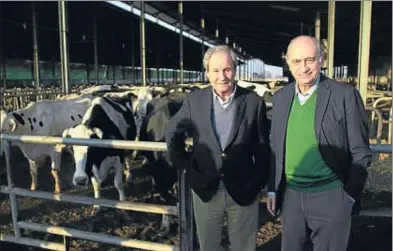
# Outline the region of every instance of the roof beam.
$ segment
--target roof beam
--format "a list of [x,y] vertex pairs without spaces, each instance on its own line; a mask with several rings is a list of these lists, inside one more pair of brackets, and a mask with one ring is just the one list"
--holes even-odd
[[238,43],[242,45],[241,47],[243,48],[244,45],[243,42],[248,43],[252,43],[254,45],[260,45],[268,47],[271,49],[277,48],[278,47],[282,47],[286,48],[287,46],[283,44],[279,44],[267,43],[263,41],[256,41],[256,40],[243,37],[242,37],[237,40],[238,42]]
[[[254,31],[260,33],[265,33],[263,34],[269,33],[273,33],[277,31],[277,29],[264,27],[262,29],[260,26],[254,25],[256,26],[251,25],[243,26],[245,25],[240,25],[237,23],[230,23],[228,22],[226,23],[228,27],[238,28],[243,31],[246,30]],[[285,29],[280,29],[280,31],[285,32],[291,32],[295,31],[298,32],[301,25],[299,22],[299,27],[298,25],[297,29],[293,28]],[[315,27],[313,26],[315,25],[307,25],[303,24],[303,28]]]
[[[220,11],[212,11],[206,10],[204,11],[210,14],[214,13],[215,17],[224,16],[227,18],[233,19],[237,18],[246,19],[252,21],[257,21],[265,23],[268,22],[268,23],[272,23],[280,25],[295,26],[299,26],[299,23],[297,22],[288,22],[280,21],[273,19],[268,19],[258,18],[251,16],[249,16],[238,14],[228,12]],[[308,23],[303,20],[303,23],[309,25]]]
[[[271,42],[275,44],[280,43],[286,43],[285,39],[282,38],[282,36],[275,35],[278,36],[277,38],[271,37],[274,36],[270,34],[266,36],[260,36],[257,34],[251,34],[246,32],[242,32],[240,33],[234,33],[234,38],[235,42],[238,38],[246,38],[263,41],[266,42]],[[292,36],[295,37],[296,35]],[[267,37],[269,36],[270,38]]]

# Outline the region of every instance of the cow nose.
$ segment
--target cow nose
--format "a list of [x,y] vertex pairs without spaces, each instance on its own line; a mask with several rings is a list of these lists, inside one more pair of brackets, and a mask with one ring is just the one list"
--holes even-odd
[[85,186],[87,183],[87,177],[76,177],[74,180],[75,185],[80,186]]

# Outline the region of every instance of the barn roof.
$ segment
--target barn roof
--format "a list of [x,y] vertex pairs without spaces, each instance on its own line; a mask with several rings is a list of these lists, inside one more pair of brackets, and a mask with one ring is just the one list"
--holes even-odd
[[[216,2],[212,1],[196,2],[183,2],[184,24],[192,34],[198,35],[200,30],[201,4],[202,5],[206,25],[205,34],[209,42],[225,43],[225,35],[229,35],[230,45],[234,42],[250,55],[276,66],[282,66],[281,55],[292,38],[300,34],[313,34],[316,12],[321,12],[321,38],[327,38],[327,14],[328,2],[321,1],[307,2],[272,2],[258,1]],[[98,12],[99,64],[113,64],[130,65],[134,59],[135,65],[139,65],[139,17],[122,10],[105,2],[92,2],[68,1],[68,23],[70,32],[69,41],[70,58],[72,62],[93,63],[93,11]],[[3,26],[2,35],[5,56],[32,59],[31,2],[2,2],[1,18]],[[360,2],[336,2],[336,26],[335,65],[356,64],[357,60],[360,12]],[[173,68],[178,66],[179,42],[179,35],[146,20],[146,43],[147,67]],[[38,16],[37,22],[39,27],[38,36],[41,60],[60,60],[59,43],[57,2],[35,2]],[[392,2],[373,2],[371,46],[371,58],[386,56],[391,58],[392,38]],[[184,38],[184,69],[201,70],[201,45],[195,41]],[[160,2],[145,2],[155,10],[161,19],[178,20],[177,2],[159,1]],[[219,40],[214,39],[216,26],[220,29]],[[130,51],[134,43],[134,52]]]
[[[237,1],[219,2],[215,1],[193,2],[185,1],[184,8],[185,22],[198,29],[202,11],[200,6],[203,6],[203,11],[206,27],[206,33],[213,37],[217,26],[220,31],[220,42],[225,43],[225,35],[229,36],[230,41],[234,42],[251,55],[264,60],[267,64],[281,65],[281,53],[286,51],[287,46],[291,39],[301,34],[314,35],[316,13],[320,11],[321,23],[321,38],[327,39],[328,29],[328,1],[278,1],[273,2],[261,1]],[[348,64],[353,64],[357,62],[357,57],[359,37],[360,2],[336,2],[335,49],[335,61],[337,65]],[[385,2],[373,1],[371,37],[371,57],[392,55],[392,1]],[[151,2],[150,4],[164,11],[169,15],[176,16],[177,8],[177,2],[162,1],[158,2]]]

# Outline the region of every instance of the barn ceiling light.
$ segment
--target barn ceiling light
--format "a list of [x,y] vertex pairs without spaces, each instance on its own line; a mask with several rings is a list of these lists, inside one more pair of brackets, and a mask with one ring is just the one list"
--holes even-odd
[[299,12],[300,10],[300,8],[293,7],[289,6],[279,5],[269,5],[270,8],[282,10],[287,11],[295,12]]
[[[169,30],[173,31],[177,33],[180,33],[180,29],[157,18],[157,16],[154,16],[147,13],[145,13],[145,18],[150,21],[159,25]],[[124,10],[132,13],[138,16],[142,15],[140,10],[125,3],[118,1],[106,1],[106,2]],[[202,43],[202,40],[199,38],[183,30],[183,36],[191,39],[199,43]],[[212,47],[215,46],[211,44],[205,41],[204,40],[204,45],[209,46],[207,47]],[[239,58],[238,58],[238,60],[243,60]]]
[[273,34],[281,36],[291,37],[295,36],[293,35],[288,33],[280,32],[273,32]]

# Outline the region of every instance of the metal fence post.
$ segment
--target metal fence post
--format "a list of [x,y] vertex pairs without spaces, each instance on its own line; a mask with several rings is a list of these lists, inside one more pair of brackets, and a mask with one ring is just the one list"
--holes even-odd
[[178,173],[179,177],[179,203],[180,207],[179,214],[179,219],[180,225],[179,223],[180,247],[181,251],[194,251],[193,244],[193,216],[192,205],[191,190],[186,180],[186,169],[179,169]]
[[391,107],[390,112],[388,124],[388,144],[391,144],[392,142],[392,109]]
[[70,242],[70,238],[68,238],[68,237],[64,235],[63,238],[63,240],[64,250],[67,251],[69,250]]
[[9,190],[11,191],[9,195],[10,197],[11,211],[12,215],[12,219],[15,236],[16,238],[20,238],[21,234],[20,229],[17,224],[18,218],[18,204],[16,196],[11,190],[14,186],[13,179],[12,181],[11,162],[11,144],[8,140],[4,140],[3,143],[4,145],[7,174],[7,178],[8,186]]

